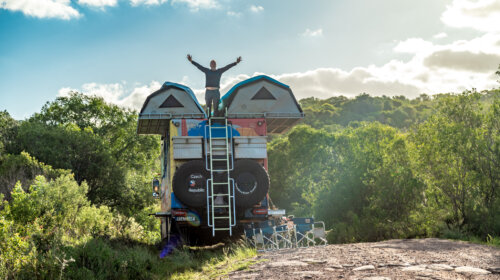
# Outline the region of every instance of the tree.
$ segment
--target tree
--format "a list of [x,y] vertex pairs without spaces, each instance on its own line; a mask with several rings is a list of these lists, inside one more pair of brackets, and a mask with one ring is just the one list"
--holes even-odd
[[412,134],[411,138],[414,143],[414,157],[419,176],[428,185],[427,196],[436,208],[446,209],[448,213],[446,220],[448,227],[483,235],[493,232],[500,233],[499,214],[500,166],[498,160],[500,156],[499,148],[500,144],[499,131],[499,96],[497,95],[492,105],[485,110],[480,102],[481,94],[474,91],[468,91],[459,95],[442,97],[439,101],[438,112],[427,121],[419,126]]
[[159,137],[151,136],[140,136],[136,134],[137,114],[133,111],[106,103],[102,98],[87,96],[73,92],[69,97],[58,97],[55,101],[47,103],[42,110],[20,126],[16,141],[19,145],[17,152],[26,151],[39,160],[56,168],[72,170],[78,183],[85,181],[89,184],[88,198],[95,204],[103,204],[118,208],[123,214],[132,215],[155,201],[149,195],[150,181],[153,174],[158,172],[160,145]]

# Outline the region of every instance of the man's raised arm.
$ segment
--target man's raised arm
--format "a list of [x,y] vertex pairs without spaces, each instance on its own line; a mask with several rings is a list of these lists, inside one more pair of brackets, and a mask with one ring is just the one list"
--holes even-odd
[[227,65],[224,67],[220,68],[220,71],[223,72],[224,72],[235,66],[242,61],[242,60],[241,56],[237,58],[236,62],[231,63]]
[[198,63],[193,60],[191,55],[189,53],[187,56],[187,59],[201,71],[204,72],[208,71],[209,69],[204,67]]

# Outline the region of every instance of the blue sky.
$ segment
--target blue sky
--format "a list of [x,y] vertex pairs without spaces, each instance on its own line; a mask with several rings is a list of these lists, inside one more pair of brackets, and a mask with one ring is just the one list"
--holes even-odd
[[290,85],[299,98],[310,96],[325,98],[335,95],[354,96],[363,92],[375,95],[403,95],[414,97],[422,93],[454,92],[472,88],[488,89],[499,85],[493,74],[500,63],[500,4],[493,0],[432,0],[412,1],[390,0],[371,1],[351,0],[298,1],[188,0],[0,0],[0,110],[6,110],[17,119],[23,119],[40,110],[44,103],[73,90],[104,97],[108,101],[127,107],[138,108],[148,94],[156,89],[165,81],[182,82],[193,89],[202,103],[204,76],[185,59],[188,52],[199,62],[206,65],[213,57],[221,67],[241,55],[243,62],[225,74],[222,84],[222,93],[239,81],[259,73],[268,74]]

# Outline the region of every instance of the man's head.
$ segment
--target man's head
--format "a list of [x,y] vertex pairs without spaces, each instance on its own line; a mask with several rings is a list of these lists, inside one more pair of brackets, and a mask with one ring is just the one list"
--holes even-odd
[[211,70],[216,70],[216,61],[215,60],[211,60],[210,62],[210,66]]

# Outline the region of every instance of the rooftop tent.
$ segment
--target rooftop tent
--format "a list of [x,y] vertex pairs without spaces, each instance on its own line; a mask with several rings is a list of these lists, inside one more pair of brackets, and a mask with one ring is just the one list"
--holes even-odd
[[304,115],[289,86],[269,77],[264,75],[260,75],[241,82],[236,85],[225,94],[221,99],[222,106],[227,107],[227,113],[229,118],[265,118],[266,120],[268,133],[283,133],[297,123]]
[[169,120],[186,118],[193,119],[197,118],[202,119],[206,118],[206,114],[201,106],[198,102],[194,94],[190,88],[180,84],[175,83],[165,82],[160,89],[156,91],[147,97],[140,112],[137,131],[138,134],[158,134],[163,135],[167,129]]

